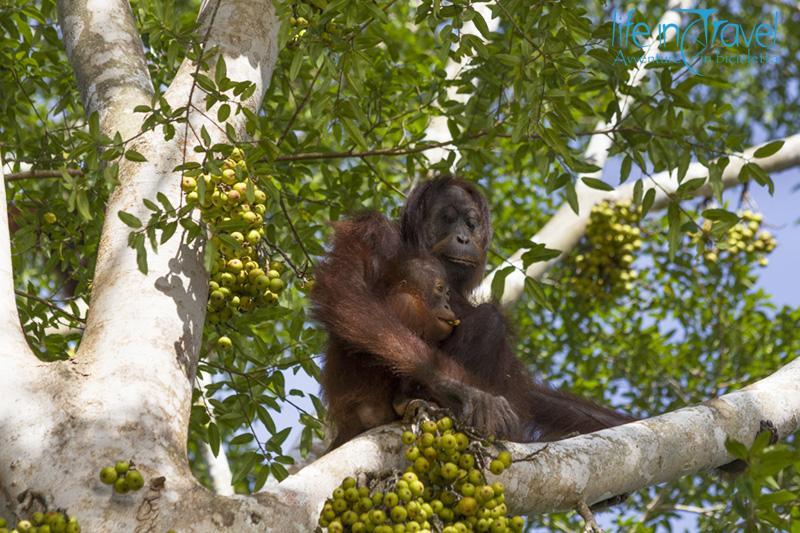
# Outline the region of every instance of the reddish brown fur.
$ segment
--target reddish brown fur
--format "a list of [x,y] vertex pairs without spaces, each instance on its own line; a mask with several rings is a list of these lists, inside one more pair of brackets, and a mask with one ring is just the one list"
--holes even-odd
[[[322,378],[323,391],[329,404],[331,417],[338,426],[337,445],[360,432],[348,425],[356,406],[373,406],[375,426],[395,418],[390,404],[400,388],[448,407],[483,430],[504,438],[522,441],[552,439],[576,432],[585,433],[631,421],[630,417],[555,389],[534,379],[510,348],[505,320],[494,304],[471,305],[467,296],[482,278],[491,232],[487,202],[472,183],[445,176],[419,185],[409,196],[399,227],[376,212],[337,224],[331,250],[318,269],[314,294],[315,316],[328,329],[331,344]],[[386,299],[386,290],[380,283],[405,245],[420,253],[434,253],[446,268],[451,294],[450,304],[461,323],[437,350],[425,342],[419,335],[401,323]],[[435,215],[442,202],[465,202],[473,219],[463,222],[456,233],[440,236],[450,221],[438,222]],[[454,263],[446,257],[467,258],[468,263]],[[463,227],[469,227],[469,235],[463,235]]]
[[[393,366],[374,353],[351,346],[347,341],[331,333],[321,380],[324,396],[328,403],[329,415],[337,433],[331,447],[335,447],[368,429],[388,423],[399,418],[394,406],[405,387],[409,373],[406,366]],[[433,345],[445,339],[454,327],[439,319],[455,321],[456,317],[450,309],[444,295],[437,300],[434,294],[436,282],[445,285],[445,274],[437,260],[428,257],[407,259],[399,257],[393,260],[384,277],[375,280],[378,290],[385,295],[385,304],[393,315],[394,331],[390,335],[404,335],[411,333],[424,342]],[[349,227],[345,225],[336,228],[337,237],[342,237],[341,232]]]

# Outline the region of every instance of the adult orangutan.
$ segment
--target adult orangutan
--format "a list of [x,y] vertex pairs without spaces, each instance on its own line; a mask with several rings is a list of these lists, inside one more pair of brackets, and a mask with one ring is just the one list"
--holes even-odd
[[[327,328],[333,342],[343,344],[347,350],[366,354],[373,363],[382,365],[421,397],[453,409],[460,418],[482,431],[507,439],[522,441],[553,439],[576,432],[585,433],[632,421],[629,417],[567,393],[555,390],[533,378],[511,350],[504,318],[495,304],[471,305],[467,296],[478,284],[485,269],[486,255],[492,232],[486,200],[473,184],[458,178],[444,176],[422,183],[414,189],[407,200],[399,226],[378,213],[370,213],[337,224],[331,249],[317,271],[315,289],[312,295],[317,319]],[[402,250],[407,249],[436,257],[444,268],[450,290],[450,306],[462,323],[438,346],[432,346],[400,322],[385,298],[381,282]],[[350,370],[329,362],[323,370],[323,382],[334,383]],[[327,396],[330,405],[339,399]]]

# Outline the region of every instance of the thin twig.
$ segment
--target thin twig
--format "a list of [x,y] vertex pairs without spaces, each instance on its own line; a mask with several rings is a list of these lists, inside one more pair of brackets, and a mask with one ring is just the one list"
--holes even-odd
[[85,319],[77,316],[62,309],[55,304],[47,300],[19,289],[15,289],[15,294],[22,297],[36,301],[46,306],[70,319],[78,322],[85,323]]
[[310,98],[311,94],[324,65],[324,62],[317,70],[307,91],[303,99],[297,107],[287,123],[284,129],[276,143],[276,147],[279,147],[290,130],[300,112],[304,107]]
[[79,169],[65,169],[61,170],[31,170],[5,174],[5,181],[12,181],[28,179],[37,179],[42,178],[46,179],[62,177],[64,172],[75,177],[83,175],[83,171]]

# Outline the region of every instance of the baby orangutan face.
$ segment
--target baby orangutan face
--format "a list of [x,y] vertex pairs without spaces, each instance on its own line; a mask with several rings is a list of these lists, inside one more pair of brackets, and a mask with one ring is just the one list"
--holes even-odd
[[445,270],[439,261],[432,257],[422,257],[408,260],[400,264],[389,281],[388,299],[391,307],[403,324],[429,343],[438,343],[448,337],[459,321],[451,309],[449,303],[450,290],[447,284]]

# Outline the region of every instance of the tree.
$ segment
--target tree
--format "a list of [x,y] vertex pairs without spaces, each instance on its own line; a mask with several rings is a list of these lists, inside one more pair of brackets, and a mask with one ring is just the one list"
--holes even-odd
[[[323,501],[344,476],[403,467],[398,427],[381,428],[287,476],[295,457],[275,413],[287,406],[298,406],[301,456],[324,436],[324,407],[313,391],[292,389],[290,376],[300,369],[316,377],[325,336],[307,318],[305,296],[328,231],[326,223],[368,206],[395,215],[405,193],[419,177],[451,169],[483,186],[492,205],[496,236],[493,274],[483,288],[509,303],[510,320],[518,328],[517,352],[537,370],[580,392],[646,416],[674,412],[612,430],[549,444],[508,444],[517,462],[502,479],[515,488],[508,501],[514,512],[537,513],[530,522],[567,530],[593,520],[586,505],[636,490],[614,524],[644,532],[669,523],[677,511],[696,511],[703,529],[798,528],[799,452],[793,440],[775,446],[756,434],[770,424],[781,439],[794,434],[800,420],[799,310],[775,307],[753,282],[774,243],[748,205],[751,187],[775,187],[769,173],[799,165],[797,84],[798,14],[787,6],[768,2],[720,6],[713,16],[735,22],[724,41],[694,42],[689,58],[631,67],[643,50],[608,44],[625,21],[588,2],[499,2],[215,1],[45,2],[7,2],[1,6],[2,164],[5,185],[0,198],[0,299],[0,381],[7,398],[0,406],[0,516],[22,518],[35,511],[64,509],[88,530],[195,531],[313,530]],[[218,290],[232,258],[248,245],[262,263],[264,277],[230,284],[234,288],[265,278],[269,299]],[[146,481],[142,492],[115,494],[97,478],[103,466],[131,459]],[[241,198],[264,205],[264,227],[250,242],[249,223],[226,216]],[[227,454],[237,495],[214,494],[209,455]],[[223,176],[226,170],[244,185],[233,195],[207,203],[204,175]],[[737,457],[752,465],[736,484],[700,473]],[[770,47],[730,40],[774,19],[781,29]],[[658,19],[682,22],[660,2],[650,2],[632,17],[656,29]],[[719,64],[720,60],[748,52],[765,54],[770,63]],[[648,50],[676,51],[674,40],[656,37]]]

